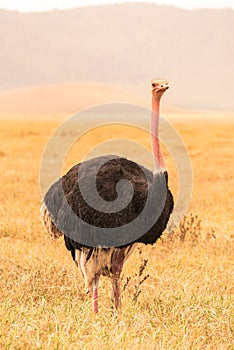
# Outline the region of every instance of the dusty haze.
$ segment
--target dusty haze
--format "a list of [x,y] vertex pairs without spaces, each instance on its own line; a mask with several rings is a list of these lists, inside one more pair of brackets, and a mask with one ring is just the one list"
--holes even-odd
[[[126,89],[133,95],[141,96],[144,100],[149,93],[147,82],[155,76],[164,77],[170,80],[173,90],[173,94],[168,94],[164,103],[178,107],[193,109],[209,109],[234,110],[233,92],[234,56],[233,36],[234,28],[234,10],[200,10],[188,11],[168,6],[160,6],[152,4],[121,4],[56,11],[45,13],[24,14],[0,10],[0,37],[1,49],[0,62],[1,66],[0,75],[0,91],[40,85],[88,82],[107,84]],[[0,100],[4,104],[4,96]]]

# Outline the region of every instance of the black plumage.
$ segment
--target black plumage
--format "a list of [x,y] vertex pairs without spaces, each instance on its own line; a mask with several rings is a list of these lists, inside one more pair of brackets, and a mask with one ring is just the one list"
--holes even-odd
[[[95,232],[97,227],[110,228],[116,228],[128,224],[138,217],[146,205],[147,196],[150,195],[154,206],[149,205],[143,220],[151,219],[153,223],[148,230],[132,241],[129,237],[129,243],[133,243],[138,242],[146,244],[151,244],[155,243],[165,229],[170,215],[173,209],[173,198],[168,186],[168,176],[167,172],[154,173],[147,169],[128,159],[115,156],[102,156],[83,162],[81,172],[78,179],[80,164],[74,166],[48,190],[44,199],[44,203],[54,224],[66,237],[66,246],[71,251],[74,259],[74,254],[72,248],[79,249],[84,246],[82,238],[87,227],[82,227],[82,223],[75,221],[76,216],[92,226],[88,228],[88,233],[92,238],[89,246],[87,243],[85,246],[93,247],[95,240]],[[104,200],[109,202],[114,201],[117,197],[116,187],[120,180],[128,180],[133,186],[134,193],[130,202],[126,207],[118,212],[110,213],[103,212],[100,206],[98,211],[88,204],[86,202],[82,196],[79,185],[80,180],[88,192],[91,187],[89,182],[96,178],[96,184],[98,195]],[[93,203],[95,203],[95,195],[88,193]],[[69,215],[68,208],[71,208],[75,215]],[[124,197],[126,194],[123,189],[119,195]],[[128,240],[125,236],[123,240]],[[99,241],[96,246],[100,246]],[[125,235],[129,233],[125,231]],[[68,242],[70,238],[70,245]],[[118,245],[121,247],[125,245]]]

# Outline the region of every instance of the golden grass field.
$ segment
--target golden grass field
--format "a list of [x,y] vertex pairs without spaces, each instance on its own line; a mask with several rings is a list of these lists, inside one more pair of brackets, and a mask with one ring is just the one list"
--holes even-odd
[[[173,123],[183,138],[190,155],[194,172],[193,195],[185,222],[170,235],[166,234],[153,246],[140,246],[142,251],[136,250],[126,263],[122,277],[122,310],[114,315],[110,303],[110,281],[103,276],[100,281],[99,315],[93,315],[91,298],[84,294],[83,280],[62,240],[50,241],[44,231],[39,217],[40,199],[39,174],[41,156],[50,136],[59,123],[55,116],[37,115],[23,119],[16,115],[0,120],[1,143],[0,150],[1,172],[0,211],[1,218],[0,225],[1,258],[0,277],[0,349],[15,350],[44,349],[48,350],[97,349],[168,349],[221,350],[234,349],[234,235],[233,231],[234,223],[233,207],[234,203],[234,165],[233,160],[234,138],[234,125],[233,118],[224,121],[222,113],[215,118],[188,118],[175,118]],[[86,135],[74,146],[64,164],[64,170],[83,159],[87,152],[98,143],[106,139],[103,130],[96,129]],[[139,129],[111,126],[105,128],[106,135],[133,139],[150,149],[149,136]],[[166,155],[169,172],[169,183],[176,197],[177,185],[176,167],[170,157]],[[144,266],[142,274],[139,269]]]

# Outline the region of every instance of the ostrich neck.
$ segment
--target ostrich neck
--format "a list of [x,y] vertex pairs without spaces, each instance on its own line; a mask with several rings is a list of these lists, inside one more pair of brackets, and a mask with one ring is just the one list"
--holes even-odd
[[151,138],[152,150],[154,161],[154,170],[158,172],[164,169],[165,169],[165,165],[162,152],[160,146],[159,138],[158,137],[159,127],[160,99],[155,99],[153,95],[152,98],[152,103],[151,124]]

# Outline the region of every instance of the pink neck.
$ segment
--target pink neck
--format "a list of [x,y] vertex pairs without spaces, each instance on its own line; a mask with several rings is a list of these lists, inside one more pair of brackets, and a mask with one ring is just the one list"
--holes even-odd
[[158,138],[159,124],[160,101],[160,99],[156,100],[154,96],[152,94],[152,104],[151,125],[151,139],[152,151],[154,159],[154,170],[159,171],[165,169],[165,165],[162,152],[160,147],[160,143]]

